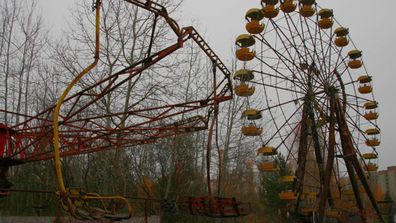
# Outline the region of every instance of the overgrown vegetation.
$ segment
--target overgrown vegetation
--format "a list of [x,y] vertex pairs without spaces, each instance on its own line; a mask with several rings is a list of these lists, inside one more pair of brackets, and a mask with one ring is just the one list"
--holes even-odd
[[264,211],[266,216],[274,222],[286,222],[285,216],[287,216],[286,212],[287,202],[280,199],[278,193],[291,188],[287,188],[287,185],[281,183],[281,177],[286,176],[291,174],[284,156],[282,154],[278,154],[274,160],[277,165],[279,169],[279,172],[265,173],[261,174],[261,185],[260,196],[265,205]]

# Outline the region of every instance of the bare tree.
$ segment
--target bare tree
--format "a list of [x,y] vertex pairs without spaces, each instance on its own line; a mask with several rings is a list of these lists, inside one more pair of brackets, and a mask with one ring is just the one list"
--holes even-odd
[[[169,29],[164,21],[156,19],[154,15],[137,7],[122,1],[105,1],[102,6],[101,31],[101,52],[99,65],[78,84],[77,89],[83,89],[111,74],[130,66],[145,58],[151,53],[149,49],[155,52],[165,47],[169,42]],[[121,129],[135,121],[126,113],[136,107],[145,107],[154,106],[164,100],[170,92],[163,92],[170,88],[167,84],[174,82],[165,75],[159,77],[156,69],[150,69],[130,79],[123,85],[101,97],[94,105],[83,111],[86,113],[106,116],[103,124],[108,128],[116,127]],[[90,58],[94,49],[93,24],[91,8],[87,3],[79,3],[74,11],[74,19],[69,32],[65,33],[66,41],[53,44],[53,62],[61,74],[60,81],[66,84],[71,77],[79,73]],[[107,155],[111,160],[113,171],[120,183],[121,193],[125,194],[127,186],[124,168],[119,162],[126,156],[126,151],[116,151]],[[166,0],[160,2],[172,10],[180,3]],[[163,70],[170,69],[178,65],[169,60],[165,63]],[[112,84],[113,79],[99,85],[99,91]],[[89,93],[96,96],[99,93],[93,89]],[[111,115],[119,112],[123,115]],[[153,30],[154,22],[157,29]]]
[[0,6],[1,13],[0,22],[2,29],[0,40],[0,65],[2,73],[0,78],[4,78],[4,85],[0,85],[0,89],[3,92],[2,96],[4,101],[4,110],[12,111],[17,114],[11,115],[4,111],[3,120],[5,124],[9,123],[12,117],[11,123],[17,125],[20,121],[21,116],[28,116],[29,108],[29,102],[35,99],[31,97],[32,93],[35,89],[31,89],[32,81],[38,72],[38,66],[42,61],[41,52],[46,42],[42,20],[37,11],[36,1],[21,1],[13,0],[3,2]]

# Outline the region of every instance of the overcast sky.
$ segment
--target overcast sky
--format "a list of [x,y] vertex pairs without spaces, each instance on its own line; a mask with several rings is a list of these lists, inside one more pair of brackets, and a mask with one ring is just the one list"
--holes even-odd
[[[318,4],[322,7],[333,9],[335,17],[339,23],[350,29],[350,36],[358,48],[363,51],[363,59],[369,74],[373,76],[374,92],[376,99],[379,103],[380,111],[379,125],[382,131],[382,144],[378,148],[381,169],[391,165],[396,165],[396,148],[394,144],[396,137],[396,107],[395,103],[396,91],[396,73],[393,65],[396,65],[396,25],[393,11],[396,6],[396,0],[371,1],[365,0],[334,0],[330,1],[318,0]],[[259,7],[260,0],[185,0],[184,4],[176,17],[181,18],[178,22],[182,26],[194,25],[205,38],[225,63],[230,62],[233,57],[232,50],[236,36],[245,32],[244,27],[245,23],[244,15],[247,10],[254,7]],[[60,30],[68,17],[68,11],[73,5],[74,0],[38,0],[45,17],[46,24],[56,31]]]

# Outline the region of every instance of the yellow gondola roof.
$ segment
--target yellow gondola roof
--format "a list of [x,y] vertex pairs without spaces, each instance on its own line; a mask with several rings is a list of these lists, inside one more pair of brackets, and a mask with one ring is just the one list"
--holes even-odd
[[259,150],[258,148],[257,155],[263,154],[264,155],[276,155],[277,153],[277,149],[274,147],[266,146],[261,147]]
[[261,113],[259,110],[255,109],[248,109],[244,111],[243,110],[242,117],[246,117],[250,120],[254,120],[262,118]]
[[348,57],[349,55],[350,59],[356,59],[361,57],[362,55],[362,51],[360,51],[356,49],[354,50],[352,50],[348,52]]
[[318,193],[316,192],[304,192],[301,196],[301,198],[305,200],[310,199],[316,199],[318,195]]
[[374,109],[378,107],[378,102],[376,101],[369,101],[365,103],[364,103],[363,107],[366,109]]
[[244,69],[239,69],[241,70],[237,70],[234,75],[234,79],[235,79],[243,81],[248,81],[254,79],[254,75],[252,70]]
[[246,13],[245,17],[248,18],[252,19],[253,20],[262,20],[264,17],[263,11],[261,9],[255,8],[251,8],[253,9],[249,9]]
[[340,37],[341,36],[345,36],[349,34],[349,29],[344,27],[339,27],[337,28],[336,28],[334,32],[336,35],[336,36]]
[[372,81],[372,77],[368,75],[361,75],[363,76],[359,76],[357,80],[361,83],[364,84],[364,83],[368,83]]
[[326,18],[333,17],[333,10],[331,9],[321,9],[318,13],[318,15],[322,18]]
[[364,159],[377,159],[378,158],[377,154],[373,153],[366,153],[362,155]]
[[370,139],[366,140],[365,144],[370,147],[376,147],[380,145],[381,144],[381,140],[380,142],[377,138],[372,138],[374,139]]
[[282,176],[281,178],[281,182],[284,183],[290,183],[294,182],[297,178],[297,177],[292,175],[288,175],[286,176]]
[[369,171],[377,171],[378,169],[378,165],[374,163],[368,163],[367,166],[366,170]]
[[316,1],[314,0],[300,0],[299,2],[304,5],[311,5],[315,4]]
[[246,136],[257,136],[261,135],[261,134],[263,130],[263,129],[256,126],[252,124],[251,125],[245,126],[244,125],[241,129],[242,133]]
[[268,4],[262,9],[264,16],[264,17],[269,18],[275,18],[279,13],[279,9],[274,6],[275,5]]
[[363,115],[366,120],[374,120],[378,119],[379,116],[378,112],[368,111],[370,112],[367,112]]
[[278,194],[278,195],[281,200],[296,200],[297,198],[297,193],[293,191],[283,191]]
[[274,162],[270,162],[266,161],[268,162],[263,162],[256,165],[258,169],[262,172],[274,172],[278,170],[277,164]]
[[336,46],[340,47],[344,47],[348,45],[349,43],[349,41],[347,37],[345,36],[337,36],[337,37],[334,42]]
[[255,40],[252,35],[248,34],[242,34],[238,36],[235,43],[240,46],[243,47],[249,47],[254,45],[255,44]]
[[249,85],[246,85],[248,84],[242,82],[241,84],[237,85],[235,85],[234,90],[236,95],[243,97],[247,97],[253,95],[255,91],[255,88],[253,87],[249,87]]
[[278,3],[280,1],[278,0],[262,0],[262,2],[264,2],[266,4],[274,5]]
[[370,129],[366,129],[365,133],[368,135],[375,135],[380,134],[380,130],[377,128],[368,128]]
[[318,210],[316,209],[318,208],[306,207],[302,207],[300,210],[301,212],[307,214],[307,213],[311,213]]
[[296,9],[297,5],[292,1],[294,0],[285,0],[282,2],[280,7],[283,12],[288,13],[292,12]]

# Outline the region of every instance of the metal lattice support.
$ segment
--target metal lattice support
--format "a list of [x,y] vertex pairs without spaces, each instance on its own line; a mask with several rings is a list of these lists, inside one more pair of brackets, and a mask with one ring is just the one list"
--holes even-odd
[[[260,171],[271,175],[276,169],[273,162],[278,151],[285,154],[291,172],[295,174],[296,180],[292,182],[292,189],[279,194],[280,199],[288,201],[288,206],[297,218],[304,220],[316,218],[317,222],[322,222],[326,218],[334,218],[343,219],[350,214],[359,216],[364,220],[369,215],[363,211],[369,206],[373,208],[380,220],[381,218],[376,202],[364,172],[376,170],[369,160],[377,157],[376,146],[380,145],[379,136],[380,130],[376,121],[378,114],[376,110],[378,104],[373,95],[372,77],[367,73],[362,59],[363,53],[356,48],[349,36],[349,29],[341,26],[334,18],[333,10],[319,7],[315,0],[290,0],[280,1],[262,0],[259,8],[252,8],[246,12],[246,33],[239,35],[236,40],[236,55],[239,69],[235,74],[235,94],[243,98],[247,105],[245,113],[256,111],[259,115],[246,116],[250,124],[246,129],[250,128],[251,132],[243,131],[243,135],[260,137],[263,145],[257,145],[259,154],[264,156],[258,165]],[[350,190],[356,197],[352,207],[347,207],[345,200]],[[263,116],[270,124],[263,127],[260,120]],[[366,205],[365,196],[370,201]]]

